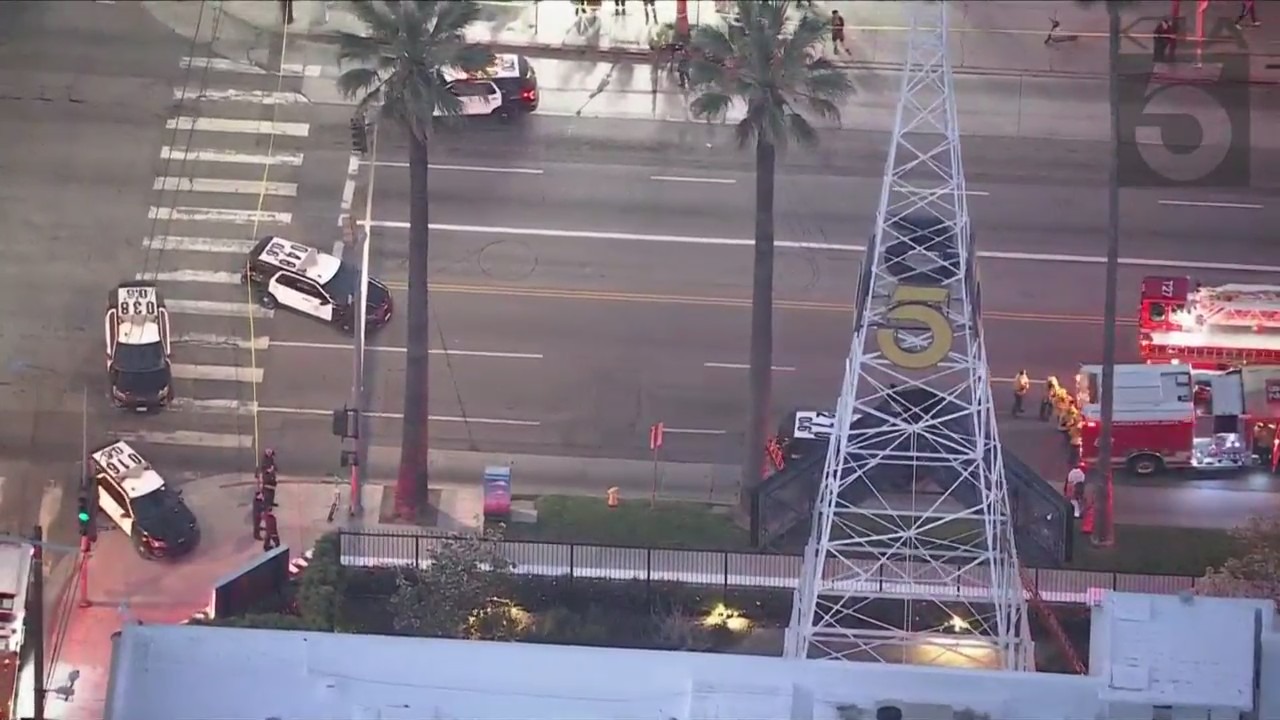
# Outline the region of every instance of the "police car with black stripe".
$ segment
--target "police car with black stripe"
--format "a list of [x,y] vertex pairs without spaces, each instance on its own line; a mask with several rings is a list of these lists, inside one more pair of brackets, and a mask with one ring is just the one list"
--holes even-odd
[[175,558],[189,553],[198,543],[200,534],[197,520],[182,498],[180,491],[171,490],[164,480],[140,454],[126,441],[117,441],[90,453],[98,507],[113,523],[130,536],[136,551],[145,559]]
[[[539,102],[538,86],[536,73],[526,57],[511,53],[498,53],[488,67],[472,73],[455,67],[448,67],[441,70],[440,75],[446,89],[461,101],[461,114],[465,116],[485,116],[492,115],[508,119],[531,113],[537,109]],[[436,115],[443,114],[437,108]]]
[[157,287],[152,283],[141,281],[123,282],[109,293],[104,325],[107,370],[113,404],[119,407],[144,412],[164,406],[174,397],[172,384],[169,316]]
[[[241,276],[241,282],[249,285],[261,306],[267,309],[285,308],[327,322],[349,332],[354,330],[356,316],[352,306],[358,303],[360,270],[354,266],[315,248],[275,236],[267,236],[258,241],[252,249]],[[366,309],[366,325],[371,330],[387,325],[392,315],[392,300],[388,287],[371,277],[367,286]]]

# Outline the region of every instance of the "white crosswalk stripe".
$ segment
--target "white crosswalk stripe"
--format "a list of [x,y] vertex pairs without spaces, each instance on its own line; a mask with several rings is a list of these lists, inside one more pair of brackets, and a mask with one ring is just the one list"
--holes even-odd
[[302,79],[320,76],[320,66],[288,64],[274,71],[232,58],[191,56],[178,61],[184,72],[172,92],[174,106],[165,122],[166,142],[159,150],[151,203],[146,213],[151,225],[140,246],[147,259],[135,278],[158,283],[171,316],[174,397],[167,413],[132,426],[122,418],[117,436],[142,444],[192,446],[237,452],[254,447],[252,424],[234,419],[255,413],[249,389],[267,381],[263,358],[271,346],[266,325],[275,315],[257,304],[239,280],[245,259],[260,237],[273,234],[290,235],[306,143],[310,137],[309,100],[302,92]]

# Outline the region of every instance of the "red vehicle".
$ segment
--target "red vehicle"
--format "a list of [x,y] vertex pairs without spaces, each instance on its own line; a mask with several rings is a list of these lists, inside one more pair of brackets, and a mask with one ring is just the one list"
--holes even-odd
[[[1150,475],[1166,470],[1234,470],[1261,463],[1273,469],[1278,458],[1275,425],[1280,417],[1280,367],[1256,367],[1227,371],[1198,370],[1183,364],[1122,364],[1115,367],[1113,427],[1113,464],[1137,475]],[[1084,366],[1078,376],[1077,396],[1083,406],[1082,460],[1087,466],[1097,463],[1100,428],[1099,394],[1101,366]]]
[[1185,363],[1195,367],[1222,370],[1254,364],[1280,364],[1280,286],[1230,284],[1212,287],[1202,286],[1187,277],[1148,276],[1142,281],[1139,317],[1139,344],[1141,356],[1148,363]]

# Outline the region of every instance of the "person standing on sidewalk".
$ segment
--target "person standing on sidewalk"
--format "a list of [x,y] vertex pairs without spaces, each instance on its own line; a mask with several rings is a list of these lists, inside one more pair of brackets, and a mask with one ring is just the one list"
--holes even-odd
[[252,514],[253,536],[254,540],[263,540],[262,533],[263,518],[264,514],[267,510],[263,494],[260,490],[255,492],[252,501]]
[[1257,17],[1256,8],[1256,0],[1244,0],[1241,4],[1241,11],[1235,24],[1238,29],[1246,24],[1244,19],[1248,18],[1248,26],[1253,27],[1259,27],[1261,24]]
[[1040,421],[1048,421],[1053,414],[1054,408],[1054,399],[1057,393],[1060,388],[1058,379],[1054,376],[1048,376],[1038,414]]
[[1175,47],[1176,39],[1174,28],[1169,18],[1162,18],[1153,32],[1153,62],[1158,63],[1174,62],[1173,51]]
[[1067,476],[1064,488],[1064,493],[1073,508],[1073,513],[1075,518],[1080,519],[1082,512],[1082,506],[1085,477],[1085,472],[1078,466],[1071,469]]
[[833,53],[838,54],[842,52],[849,54],[845,41],[845,21],[842,15],[836,10],[832,10],[831,17],[831,33]]
[[267,508],[263,516],[264,531],[263,534],[263,550],[268,551],[280,546],[281,542],[279,537],[277,520],[271,508]]

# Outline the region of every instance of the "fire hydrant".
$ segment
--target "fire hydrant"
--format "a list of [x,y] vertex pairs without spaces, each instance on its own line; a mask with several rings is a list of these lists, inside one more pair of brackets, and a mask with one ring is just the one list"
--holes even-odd
[[619,495],[620,491],[618,487],[614,486],[609,488],[606,492],[607,496],[607,504],[609,508],[617,508],[619,505]]

